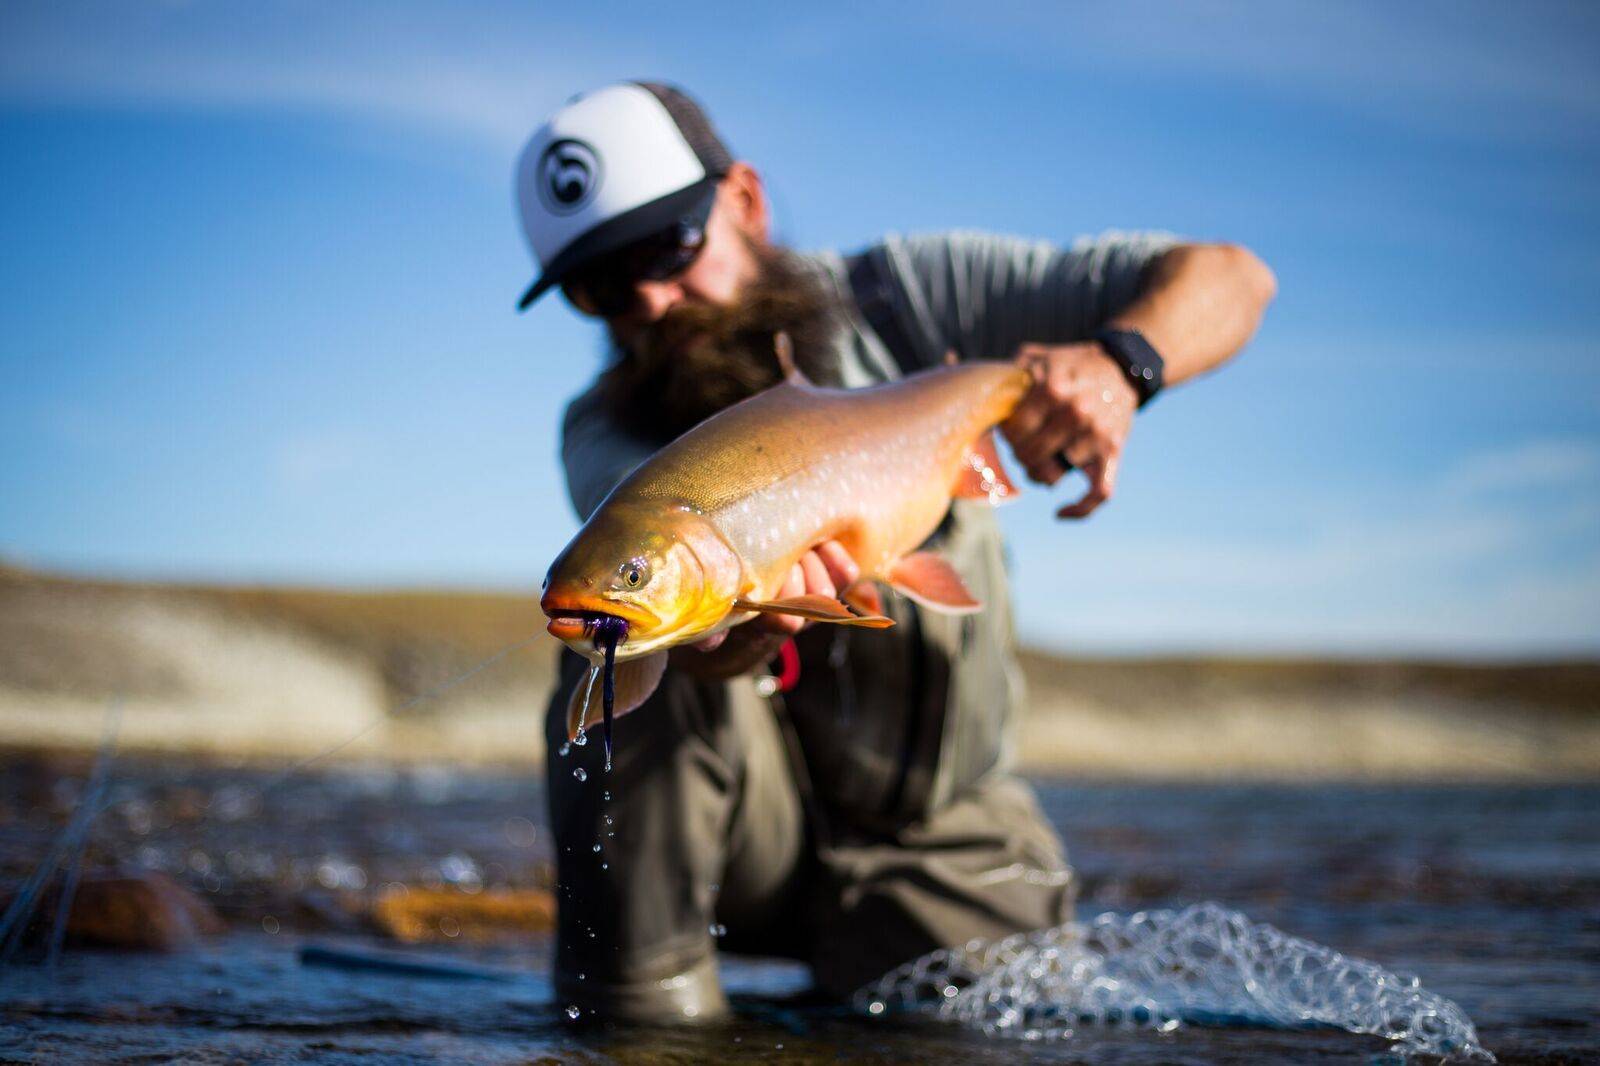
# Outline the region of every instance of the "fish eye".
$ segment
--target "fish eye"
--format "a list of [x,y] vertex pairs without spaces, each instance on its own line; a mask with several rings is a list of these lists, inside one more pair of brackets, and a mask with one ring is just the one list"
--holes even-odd
[[637,589],[646,584],[650,578],[650,570],[648,565],[643,559],[632,559],[622,565],[619,569],[619,584],[628,589]]

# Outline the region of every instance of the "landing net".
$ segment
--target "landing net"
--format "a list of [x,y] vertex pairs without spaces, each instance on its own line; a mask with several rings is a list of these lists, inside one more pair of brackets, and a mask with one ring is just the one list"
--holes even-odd
[[1033,1040],[1083,1039],[1105,1025],[1169,1030],[1184,1024],[1262,1025],[1286,1028],[1335,1028],[1383,1037],[1398,1051],[1491,1062],[1495,1058],[1479,1044],[1473,1025],[1457,1005],[1420,987],[1419,981],[1291,935],[1210,902],[1185,908],[1100,917],[994,941],[934,952],[904,965],[855,993],[855,1008],[871,1015],[917,1011],[994,1036]]

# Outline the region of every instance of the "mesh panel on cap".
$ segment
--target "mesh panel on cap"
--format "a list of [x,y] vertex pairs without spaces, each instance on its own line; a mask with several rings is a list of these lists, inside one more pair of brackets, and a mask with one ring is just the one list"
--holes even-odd
[[663,83],[649,82],[636,82],[635,84],[649,92],[661,102],[704,167],[708,175],[719,177],[727,173],[734,161],[730,152],[712,127],[708,117],[698,103],[680,89]]

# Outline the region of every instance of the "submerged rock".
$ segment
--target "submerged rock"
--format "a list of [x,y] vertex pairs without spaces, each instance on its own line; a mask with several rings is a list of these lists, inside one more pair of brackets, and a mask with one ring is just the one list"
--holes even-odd
[[466,941],[479,942],[499,941],[509,937],[547,934],[554,928],[556,906],[552,893],[539,889],[492,889],[470,894],[452,889],[431,889],[414,886],[396,888],[382,894],[373,905],[372,916],[375,925],[385,934],[404,943]]
[[208,903],[167,875],[150,871],[91,874],[84,877],[74,895],[66,929],[68,943],[89,946],[160,951],[179,951],[193,946],[205,937],[224,931],[225,925]]

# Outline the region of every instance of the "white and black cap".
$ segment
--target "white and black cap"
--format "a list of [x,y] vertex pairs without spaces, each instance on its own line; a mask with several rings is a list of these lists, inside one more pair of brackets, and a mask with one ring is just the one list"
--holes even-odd
[[582,263],[662,230],[688,215],[705,219],[720,179],[734,162],[700,107],[682,91],[660,83],[630,82],[609,86],[574,98],[533,134],[518,160],[515,179],[517,200],[525,235],[542,272],[518,303],[522,310]]

